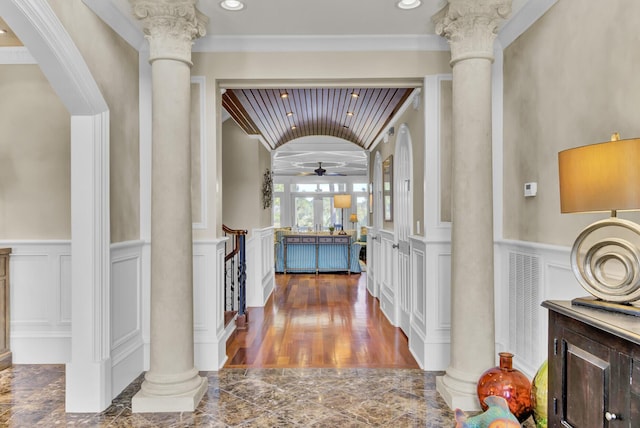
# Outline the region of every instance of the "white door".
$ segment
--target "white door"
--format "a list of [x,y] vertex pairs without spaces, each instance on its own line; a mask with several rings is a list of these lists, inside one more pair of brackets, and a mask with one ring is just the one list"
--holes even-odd
[[397,252],[396,288],[397,292],[396,308],[400,327],[409,336],[411,309],[411,285],[410,248],[409,237],[412,233],[413,209],[412,180],[413,176],[412,159],[412,144],[409,129],[406,124],[402,124],[399,129],[394,158],[394,175],[393,179],[394,195],[394,230],[397,241],[395,245]]

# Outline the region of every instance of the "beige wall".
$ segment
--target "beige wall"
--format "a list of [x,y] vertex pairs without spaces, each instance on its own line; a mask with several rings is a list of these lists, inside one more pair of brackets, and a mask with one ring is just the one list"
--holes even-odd
[[[623,139],[640,137],[640,48],[640,33],[636,30],[640,7],[640,2],[633,0],[606,2],[598,0],[560,1],[504,52],[504,238],[563,245],[571,245],[581,229],[595,220],[606,218],[608,214],[560,214],[557,163],[557,152],[572,147],[607,141],[613,131],[619,131]],[[538,181],[538,197],[524,199],[523,183]]]
[[139,159],[138,53],[114,32],[79,0],[69,1],[57,1],[49,0],[50,5],[67,30],[84,58],[108,105],[110,114],[110,174],[111,242],[117,242],[139,239],[140,210]]
[[453,126],[452,109],[453,111],[452,80],[442,80],[440,86],[440,170],[440,222],[451,222],[452,218],[451,212],[452,206],[452,197],[451,193],[452,183],[452,156]]
[[[247,229],[250,233],[252,229],[266,227],[271,225],[270,208],[263,209],[262,200],[262,190],[263,175],[270,166],[270,158],[268,152],[258,140],[250,138],[237,126],[233,120],[229,119],[222,124],[222,156],[224,160],[222,167],[222,220],[225,225],[233,229]],[[269,159],[268,164],[265,159]]]
[[211,239],[219,236],[223,214],[219,214],[220,204],[220,197],[215,198],[221,176],[216,172],[226,160],[215,148],[216,134],[218,141],[221,137],[217,123],[219,119],[215,111],[220,87],[257,86],[278,81],[283,85],[293,85],[307,82],[326,85],[335,82],[357,85],[370,84],[383,82],[387,84],[421,84],[425,75],[444,73],[450,73],[450,52],[282,52],[254,53],[194,53],[192,57],[194,64],[191,74],[206,76],[207,83],[209,118],[207,124],[209,141],[210,165],[218,165],[211,168],[208,183],[210,226],[207,231],[194,231],[194,239]]
[[0,239],[71,239],[70,200],[70,115],[42,73],[37,65],[0,65],[0,142]]

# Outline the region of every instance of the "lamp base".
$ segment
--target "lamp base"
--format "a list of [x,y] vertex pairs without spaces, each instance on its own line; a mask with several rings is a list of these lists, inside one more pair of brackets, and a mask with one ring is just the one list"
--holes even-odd
[[581,297],[572,300],[572,305],[583,306],[598,309],[640,317],[640,307],[638,307],[628,303],[619,303],[602,300],[591,296]]
[[346,234],[348,233],[343,230],[342,230],[337,234],[340,235],[348,235]]

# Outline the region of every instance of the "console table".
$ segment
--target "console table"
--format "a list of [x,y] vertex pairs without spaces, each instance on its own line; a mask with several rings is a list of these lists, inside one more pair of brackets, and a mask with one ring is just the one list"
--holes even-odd
[[322,271],[347,271],[350,275],[351,271],[351,237],[348,235],[284,235],[284,273],[298,270],[303,271],[315,270],[316,274]]
[[567,301],[544,301],[543,306],[549,309],[548,365],[548,427],[594,428],[640,427],[640,317],[573,305]]

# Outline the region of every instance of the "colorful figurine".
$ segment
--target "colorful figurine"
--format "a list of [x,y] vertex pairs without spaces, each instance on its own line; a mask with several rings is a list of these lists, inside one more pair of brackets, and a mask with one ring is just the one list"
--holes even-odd
[[455,414],[456,424],[455,428],[520,428],[520,424],[515,416],[510,412],[508,403],[502,396],[487,396],[483,402],[489,407],[484,413],[468,418],[460,409],[456,409]]

